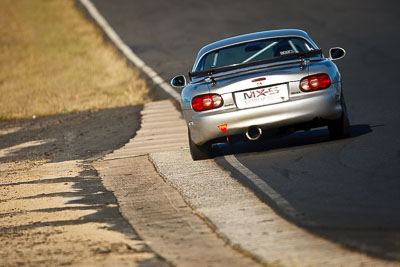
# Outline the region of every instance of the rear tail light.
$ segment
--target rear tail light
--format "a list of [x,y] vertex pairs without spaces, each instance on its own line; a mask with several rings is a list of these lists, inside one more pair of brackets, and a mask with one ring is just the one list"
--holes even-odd
[[310,76],[303,78],[300,82],[300,89],[305,92],[313,91],[327,88],[331,85],[331,81],[329,75],[325,74],[318,74]]
[[223,100],[221,96],[217,94],[207,94],[205,95],[201,95],[197,96],[192,99],[192,106],[195,111],[200,111],[213,109],[221,107],[223,104]]

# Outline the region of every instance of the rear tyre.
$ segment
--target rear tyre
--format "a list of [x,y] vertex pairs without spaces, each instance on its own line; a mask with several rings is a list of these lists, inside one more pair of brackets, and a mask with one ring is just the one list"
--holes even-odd
[[213,157],[212,150],[212,144],[209,142],[206,143],[202,145],[197,145],[192,141],[190,131],[188,131],[189,146],[191,155],[193,160],[195,161],[200,160],[209,159]]
[[346,138],[350,136],[350,123],[348,115],[347,109],[343,95],[342,94],[341,100],[342,98],[342,114],[340,118],[335,120],[333,120],[328,123],[328,127],[331,140],[335,140],[342,139]]

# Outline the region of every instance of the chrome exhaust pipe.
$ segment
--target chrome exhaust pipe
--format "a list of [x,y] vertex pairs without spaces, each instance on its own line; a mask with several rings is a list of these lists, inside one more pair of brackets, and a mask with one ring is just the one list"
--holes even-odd
[[261,137],[262,133],[262,129],[260,127],[254,126],[250,126],[252,127],[249,127],[245,134],[247,138],[248,139],[252,141],[258,140]]

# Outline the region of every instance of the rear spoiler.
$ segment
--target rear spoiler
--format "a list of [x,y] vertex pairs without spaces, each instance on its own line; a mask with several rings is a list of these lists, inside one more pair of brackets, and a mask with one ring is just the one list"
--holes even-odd
[[189,72],[189,76],[190,80],[191,80],[196,77],[210,77],[215,74],[218,73],[225,72],[237,69],[250,67],[262,64],[272,63],[282,61],[299,58],[301,59],[305,57],[316,55],[320,55],[322,58],[322,50],[320,49],[292,54],[290,54],[261,60],[250,62],[245,63],[226,66],[199,71],[193,72]]

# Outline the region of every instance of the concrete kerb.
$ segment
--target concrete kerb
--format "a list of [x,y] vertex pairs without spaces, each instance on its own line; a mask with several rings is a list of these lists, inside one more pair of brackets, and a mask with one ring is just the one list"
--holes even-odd
[[[185,125],[184,121],[176,116],[178,112],[170,100],[166,100],[145,104],[141,114],[143,118],[141,126],[136,135],[123,147],[107,155],[101,160],[93,164],[98,171],[106,188],[113,192],[118,200],[121,212],[139,234],[157,254],[178,266],[203,266],[207,265],[230,266],[252,266],[259,265],[250,254],[236,247],[236,251],[231,248],[227,239],[221,235],[210,220],[190,208],[182,197],[181,193],[164,181],[147,157],[152,152],[158,153],[163,150],[167,152],[182,151],[188,151],[186,131],[182,130]],[[168,124],[153,130],[155,124],[161,123],[170,116],[175,118],[174,127],[170,128]],[[166,110],[169,112],[155,112],[158,104],[160,110]],[[172,158],[172,166],[179,166]],[[191,160],[188,154],[187,160]]]

